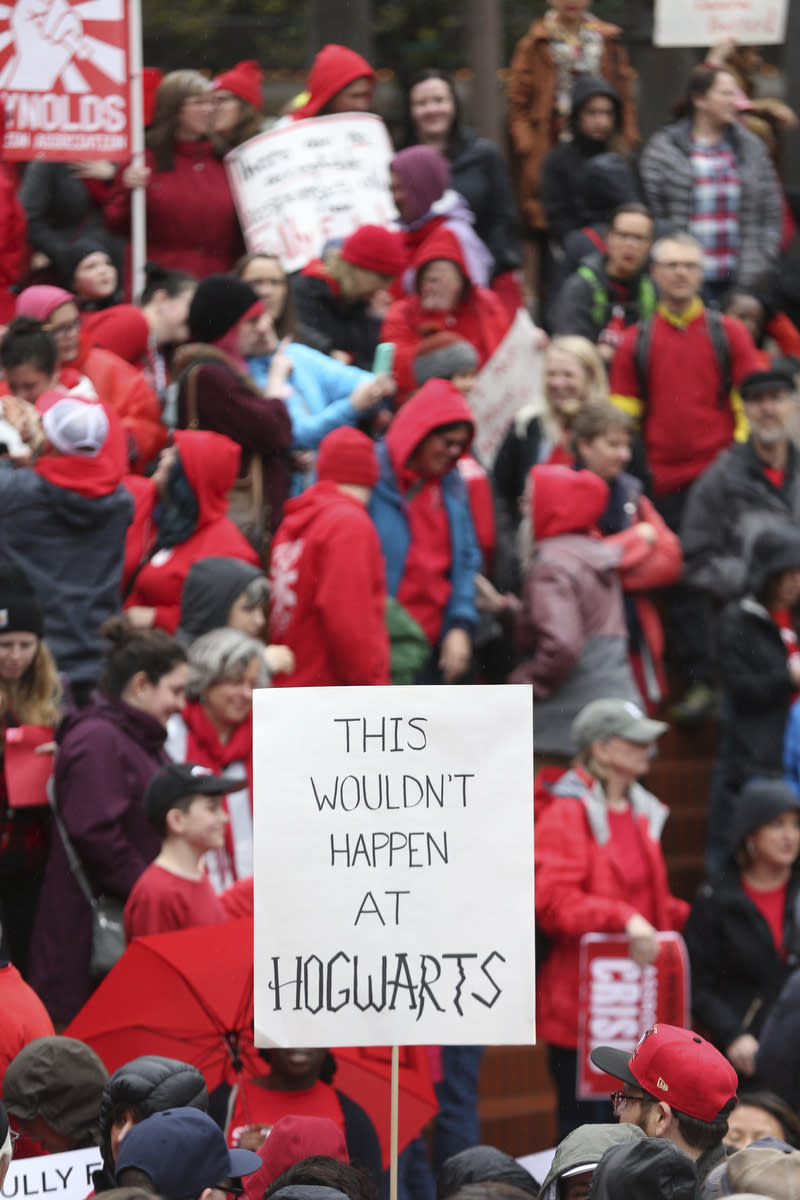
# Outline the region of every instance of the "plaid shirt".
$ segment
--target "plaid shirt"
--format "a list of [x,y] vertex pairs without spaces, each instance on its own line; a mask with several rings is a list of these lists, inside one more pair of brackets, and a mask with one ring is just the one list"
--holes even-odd
[[724,141],[713,146],[693,140],[691,144],[691,160],[693,180],[692,213],[688,230],[702,245],[704,252],[704,277],[706,281],[717,282],[733,280],[739,257],[739,210],[741,186],[737,161],[733,148]]

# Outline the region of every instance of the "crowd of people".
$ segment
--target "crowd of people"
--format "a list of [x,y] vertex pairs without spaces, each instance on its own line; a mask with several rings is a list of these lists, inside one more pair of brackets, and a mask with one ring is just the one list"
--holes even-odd
[[[29,163],[18,179],[5,167],[0,361],[0,1000],[8,1028],[0,1052],[3,1101],[28,1154],[98,1145],[104,1161],[94,1186],[179,1200],[218,1200],[212,1193],[301,1200],[373,1200],[385,1187],[380,1142],[358,1095],[337,1090],[328,1050],[265,1050],[258,1072],[212,1094],[196,1068],[148,1054],[109,1074],[89,1046],[64,1034],[119,954],[100,937],[105,919],[128,940],[253,916],[252,702],[257,687],[524,683],[533,694],[538,1022],[558,1100],[559,1151],[542,1186],[503,1153],[478,1145],[479,1046],[427,1048],[439,1106],[432,1163],[420,1138],[401,1155],[401,1195],[411,1200],[569,1200],[622,1195],[712,1197],[735,1190],[794,1198],[800,1153],[800,906],[800,489],[795,197],[781,184],[781,141],[795,114],[758,96],[759,53],[726,40],[692,70],[671,121],[640,146],[636,82],[621,29],[590,14],[586,0],[557,0],[516,47],[508,73],[509,169],[498,147],[464,125],[459,92],[447,74],[431,67],[409,79],[403,123],[384,183],[398,214],[391,228],[364,224],[288,276],[278,256],[247,248],[222,158],[274,122],[374,111],[375,69],[347,46],[326,45],[314,59],[305,91],[282,115],[265,113],[260,67],[246,60],[212,78],[186,68],[163,75],[148,100],[145,163]],[[661,930],[685,933],[695,1032],[657,1024],[630,1053],[599,1046],[592,1061],[610,1076],[611,1103],[581,1101],[576,1091],[581,936],[622,933],[638,966],[656,961]],[[660,840],[668,809],[641,784],[668,722],[693,727],[716,719],[720,741],[708,801],[707,879],[693,899],[672,894]],[[494,456],[481,459],[481,411],[469,398],[522,313],[528,322],[529,395],[507,418]],[[131,296],[130,217],[133,190],[144,190],[148,261],[144,291]],[[52,778],[22,795],[10,749],[23,741]],[[10,1158],[12,1135],[0,1106],[0,1181]]]

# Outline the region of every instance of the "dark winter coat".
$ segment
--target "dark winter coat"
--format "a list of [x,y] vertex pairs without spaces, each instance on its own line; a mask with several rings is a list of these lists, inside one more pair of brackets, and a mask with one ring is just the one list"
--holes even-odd
[[338,350],[350,353],[352,365],[371,371],[382,320],[370,312],[365,302],[349,303],[340,296],[337,284],[320,260],[315,260],[300,272],[290,276],[290,288],[298,319],[303,325],[313,330],[317,336],[319,348],[326,353]]
[[489,249],[494,260],[493,276],[497,276],[521,266],[522,254],[516,207],[506,166],[497,148],[491,141],[477,136],[472,130],[466,129],[461,131],[451,159],[451,187],[465,198],[475,216],[475,231]]
[[[55,769],[55,794],[59,812],[95,895],[106,895],[125,901],[138,877],[159,852],[159,839],[145,818],[142,802],[147,785],[167,758],[164,748],[166,729],[156,718],[117,699],[98,694],[96,701],[62,723],[57,735],[59,743]],[[89,973],[91,938],[91,910],[69,866],[61,838],[54,829],[31,945],[30,981],[48,1009],[55,1024],[68,1023],[86,1001],[94,988]]]
[[744,891],[737,869],[731,864],[716,878],[701,885],[697,892],[683,933],[689,953],[691,966],[691,1005],[694,1018],[723,1052],[740,1035],[749,1033],[758,1038],[762,1025],[792,969],[800,960],[800,932],[795,911],[800,893],[800,871],[796,867],[787,886],[784,931],[785,962],[777,951],[767,922]]
[[756,1062],[758,1075],[764,1085],[777,1093],[796,1111],[800,1111],[800,968],[796,968],[786,981],[766,1020],[762,1032]]
[[[557,296],[550,321],[552,335],[582,335],[595,344],[612,318],[614,308],[621,305],[607,273],[607,259],[598,252],[587,257],[578,269],[564,283]],[[641,272],[627,282],[629,289],[627,298],[621,304],[624,314],[624,326],[629,326],[647,318],[655,311],[656,303],[655,287],[646,272]]]
[[768,479],[751,441],[733,445],[718,456],[692,487],[681,524],[681,541],[685,560],[684,581],[723,601],[735,599],[745,592],[751,546],[757,535],[777,519],[788,520],[800,526],[800,456],[794,445],[790,444],[783,486],[778,488]]

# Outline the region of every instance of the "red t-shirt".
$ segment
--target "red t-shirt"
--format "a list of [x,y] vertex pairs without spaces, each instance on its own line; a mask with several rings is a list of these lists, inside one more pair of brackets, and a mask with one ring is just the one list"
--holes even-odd
[[236,1086],[226,1137],[229,1146],[236,1147],[241,1134],[248,1125],[260,1125],[269,1130],[278,1120],[287,1115],[324,1117],[332,1121],[345,1133],[344,1118],[335,1087],[318,1080],[309,1088],[290,1091],[272,1090],[248,1081]]
[[610,837],[619,850],[619,857],[624,859],[626,867],[627,898],[640,914],[653,924],[657,923],[651,876],[648,861],[632,809],[628,807],[625,811],[619,812],[608,810]]
[[786,883],[775,889],[763,890],[754,889],[743,878],[742,883],[743,890],[768,923],[776,949],[783,957],[785,953],[783,946],[786,893],[787,887]]
[[137,880],[125,905],[123,914],[126,939],[128,943],[135,937],[218,923],[227,920],[227,913],[220,898],[215,893],[206,875],[198,880],[186,879],[152,862]]

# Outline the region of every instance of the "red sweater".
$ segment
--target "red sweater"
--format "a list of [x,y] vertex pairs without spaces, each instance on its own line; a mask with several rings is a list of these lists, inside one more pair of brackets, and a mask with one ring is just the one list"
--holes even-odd
[[[139,606],[155,607],[155,625],[173,634],[179,624],[181,596],[184,582],[192,565],[199,560],[214,555],[235,558],[257,565],[261,562],[256,552],[227,515],[228,492],[237,475],[241,454],[241,448],[228,437],[205,431],[176,431],[174,438],[187,480],[198,502],[199,516],[194,530],[187,540],[153,555],[137,575],[124,607]],[[138,511],[129,530],[130,544],[126,544],[126,567],[133,563],[137,564],[149,550],[157,534],[157,528],[152,519],[154,494],[136,483],[133,493]]]
[[[729,401],[720,403],[721,373],[708,332],[704,309],[700,301],[694,301],[680,319],[669,314],[661,305],[654,317],[648,358],[647,399],[643,404],[635,362],[635,350],[640,326],[629,327],[611,365],[610,388],[616,403],[642,420],[643,437],[656,495],[670,494],[690,485],[732,441],[735,436],[747,436],[738,393],[732,393]],[[722,317],[730,349],[730,375],[735,388],[747,374],[760,368],[757,351],[746,328],[736,318]]]
[[340,492],[334,482],[320,481],[302,494],[289,502],[272,546],[270,640],[290,646],[296,657],[296,670],[290,675],[277,675],[271,686],[377,685],[389,683],[389,644],[385,621],[386,588],[383,556],[377,532],[365,508],[357,500]]
[[[186,271],[201,280],[209,274],[229,272],[245,249],[224,165],[217,157],[211,142],[205,140],[184,142],[175,140],[173,148],[174,168],[169,171],[158,171],[153,150],[146,150],[145,164],[152,172],[146,191],[147,235],[147,257],[168,269]],[[111,231],[129,237],[130,190],[123,185],[120,171],[105,207],[105,221]]]
[[125,904],[123,914],[126,942],[136,937],[219,923],[227,919],[225,907],[214,891],[206,875],[199,880],[186,879],[152,862],[145,870],[135,884]]

